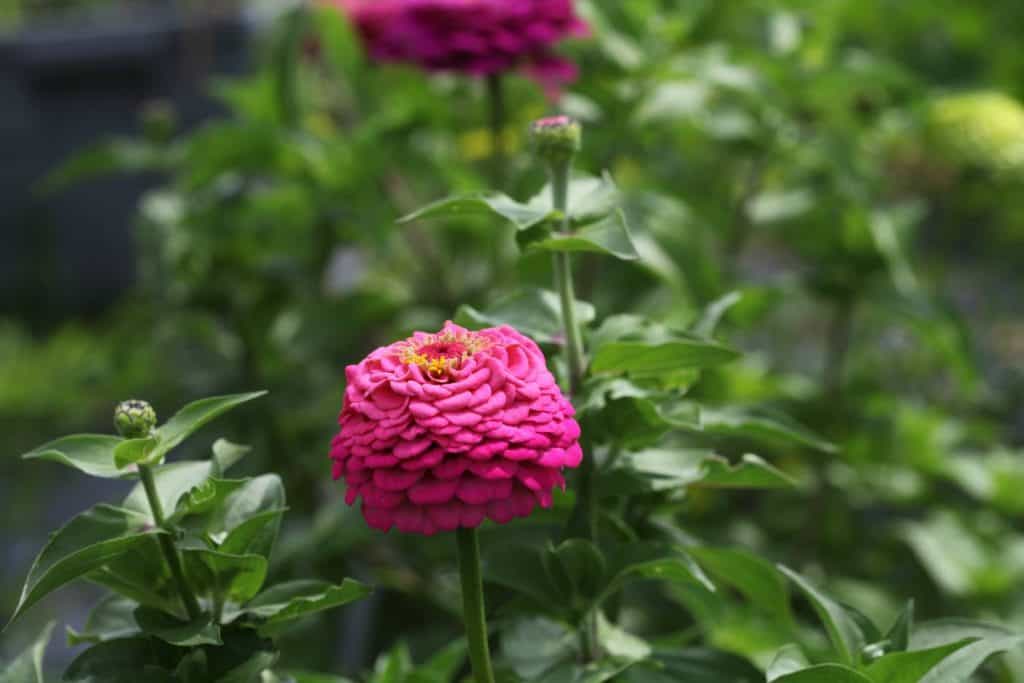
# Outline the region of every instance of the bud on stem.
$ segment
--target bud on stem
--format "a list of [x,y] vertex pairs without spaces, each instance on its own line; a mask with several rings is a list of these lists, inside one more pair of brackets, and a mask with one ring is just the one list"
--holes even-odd
[[126,439],[144,438],[149,436],[156,424],[157,418],[155,411],[149,403],[141,400],[126,400],[117,406],[114,413],[114,425],[118,433]]

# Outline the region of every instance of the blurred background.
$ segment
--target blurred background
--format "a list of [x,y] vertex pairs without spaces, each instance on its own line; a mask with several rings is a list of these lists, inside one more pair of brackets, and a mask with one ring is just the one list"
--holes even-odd
[[[308,668],[351,674],[401,637],[417,652],[430,651],[459,631],[445,544],[372,534],[342,505],[325,459],[341,401],[345,364],[414,329],[436,328],[463,303],[483,309],[520,283],[548,285],[547,259],[518,256],[509,233],[486,219],[396,226],[394,219],[442,195],[496,187],[524,200],[545,182],[524,144],[529,121],[556,110],[574,115],[586,125],[580,169],[611,172],[621,188],[643,261],[633,265],[580,258],[580,289],[602,314],[637,310],[683,326],[714,301],[730,296],[718,335],[746,352],[743,360],[704,375],[690,392],[705,403],[781,409],[839,447],[834,454],[783,444],[756,452],[801,481],[796,491],[689,495],[676,514],[683,530],[717,544],[737,543],[806,570],[863,611],[887,623],[910,597],[923,617],[954,614],[987,617],[1024,629],[1024,48],[1024,4],[1014,0],[966,3],[955,0],[580,0],[593,35],[563,46],[581,74],[556,103],[521,74],[504,75],[500,109],[482,80],[371,62],[340,12],[282,1],[0,0],[0,536],[0,615],[11,614],[21,581],[49,531],[85,506],[121,494],[118,482],[85,481],[56,465],[23,462],[16,456],[59,434],[110,430],[111,408],[123,398],[147,398],[163,417],[199,396],[267,388],[271,397],[207,431],[256,446],[249,468],[279,472],[289,488],[289,522],[277,551],[273,575],[355,576],[386,587],[372,598],[287,639],[284,657]],[[772,621],[737,603],[707,615],[681,596],[660,617],[754,661],[782,643]],[[48,599],[0,638],[0,660],[15,653],[52,617],[78,627],[98,592],[79,585]],[[1024,663],[1010,656],[993,680],[1024,681]],[[750,450],[741,437],[713,444],[727,456]],[[68,662],[75,649],[54,646],[54,666]]]

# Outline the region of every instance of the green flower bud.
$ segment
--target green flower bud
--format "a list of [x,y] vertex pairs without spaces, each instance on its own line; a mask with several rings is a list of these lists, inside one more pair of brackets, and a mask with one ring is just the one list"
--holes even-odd
[[582,142],[582,129],[579,123],[570,117],[562,115],[540,119],[534,122],[531,127],[531,136],[537,155],[549,164],[556,165],[567,164],[580,149]]
[[156,413],[149,403],[139,400],[127,400],[117,406],[114,413],[114,425],[119,434],[125,438],[130,439],[143,438],[149,436],[156,424],[157,418]]

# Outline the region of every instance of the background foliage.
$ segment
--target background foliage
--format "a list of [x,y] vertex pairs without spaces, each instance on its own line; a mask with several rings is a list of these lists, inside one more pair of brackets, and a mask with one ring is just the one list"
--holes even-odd
[[[571,46],[582,77],[555,108],[526,79],[506,79],[505,192],[523,201],[542,188],[543,175],[524,147],[527,123],[550,110],[567,111],[586,124],[581,168],[614,176],[641,260],[630,262],[581,257],[579,298],[592,301],[600,317],[629,312],[709,334],[745,352],[739,359],[678,381],[703,407],[704,433],[672,430],[661,446],[711,449],[733,461],[755,452],[797,485],[754,492],[693,485],[678,468],[668,472],[672,492],[639,496],[621,513],[627,521],[668,527],[689,545],[742,548],[791,567],[887,628],[913,598],[918,620],[960,614],[1024,629],[1024,539],[1019,528],[1024,462],[1024,318],[1019,297],[1023,237],[1024,59],[1015,38],[1024,27],[1020,3],[752,0],[740,3],[594,0],[580,5],[594,26],[594,38]],[[0,416],[10,457],[61,433],[106,425],[113,401],[139,393],[165,412],[190,398],[267,387],[273,392],[224,432],[255,447],[242,467],[281,475],[291,510],[270,569],[271,576],[314,575],[335,583],[350,575],[382,587],[371,599],[283,639],[284,660],[313,670],[365,672],[377,656],[377,680],[397,680],[460,633],[449,543],[368,533],[329,481],[326,452],[342,393],[343,368],[372,347],[459,314],[462,319],[522,316],[523,303],[506,298],[520,282],[548,288],[551,276],[543,254],[518,258],[512,232],[490,217],[396,224],[396,219],[443,195],[492,187],[487,103],[481,83],[367,63],[344,23],[327,13],[286,13],[265,38],[260,68],[246,78],[211,85],[228,113],[194,131],[177,131],[161,110],[149,110],[137,138],[105,141],[54,172],[44,190],[52,193],[105,172],[159,171],[166,180],[139,203],[137,289],[100,319],[76,320],[31,336],[27,320],[0,324]],[[639,583],[626,591],[618,623],[659,646],[712,645],[740,681],[749,664],[767,668],[781,646],[798,639],[812,654],[829,648],[807,602],[763,602],[741,584],[711,599],[689,586]],[[0,603],[6,615],[41,533],[71,515],[53,496],[74,486],[46,466],[27,467],[12,457],[0,461],[1,529],[11,538]],[[521,624],[501,641],[505,660],[527,662],[541,642],[558,642],[557,623]],[[3,655],[13,656],[51,615],[65,616],[81,596],[43,603],[23,628],[4,635]],[[1012,654],[989,666],[981,680],[1024,681],[1024,656]],[[490,604],[515,619],[508,591],[495,586]],[[716,581],[716,563],[737,564],[708,552],[695,557]],[[707,650],[665,655],[681,667]],[[513,527],[526,540],[544,519]],[[629,680],[662,680],[637,668]],[[780,427],[780,411],[803,425]],[[613,486],[627,479],[608,469]]]

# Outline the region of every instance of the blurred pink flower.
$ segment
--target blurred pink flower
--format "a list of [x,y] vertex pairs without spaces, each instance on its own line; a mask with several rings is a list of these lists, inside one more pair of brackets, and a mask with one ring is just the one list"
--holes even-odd
[[575,13],[572,0],[330,0],[341,7],[355,24],[371,55],[377,60],[414,63],[430,71],[454,71],[476,75],[490,75],[521,68],[543,85],[549,95],[557,94],[561,87],[575,80],[577,73],[576,65],[551,51],[555,44],[566,37],[587,35],[590,27]]
[[341,429],[330,445],[334,479],[346,480],[346,503],[353,505],[361,497],[363,516],[371,527],[386,531],[395,526],[402,532],[427,534],[479,526],[487,517],[501,524],[530,514],[536,505],[551,506],[553,488],[564,487],[563,468],[577,468],[582,458],[575,412],[547,369],[543,353],[534,342],[509,326],[471,332],[450,322],[437,334],[416,333],[410,338],[376,350],[363,361],[346,369],[347,387],[339,422]]

